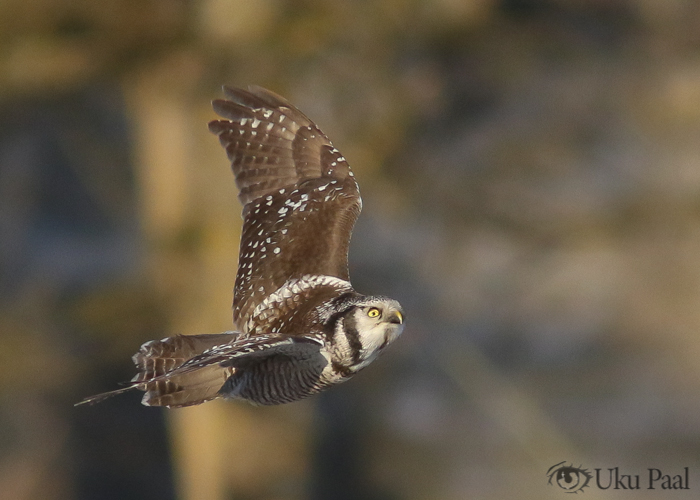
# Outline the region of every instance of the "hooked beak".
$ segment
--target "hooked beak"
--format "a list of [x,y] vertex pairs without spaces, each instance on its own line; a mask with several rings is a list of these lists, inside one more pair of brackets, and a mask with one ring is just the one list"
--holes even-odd
[[391,323],[401,325],[403,322],[403,315],[401,311],[394,311],[392,315],[390,316],[389,321]]

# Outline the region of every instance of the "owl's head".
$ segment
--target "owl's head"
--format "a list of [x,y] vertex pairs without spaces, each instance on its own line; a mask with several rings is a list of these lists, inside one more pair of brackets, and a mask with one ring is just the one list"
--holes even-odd
[[403,332],[405,314],[400,304],[395,300],[384,297],[363,297],[351,304],[342,316],[342,321],[337,325],[336,334],[336,344],[346,348],[352,360],[350,368],[354,371],[358,371],[366,366],[388,345],[396,339]]

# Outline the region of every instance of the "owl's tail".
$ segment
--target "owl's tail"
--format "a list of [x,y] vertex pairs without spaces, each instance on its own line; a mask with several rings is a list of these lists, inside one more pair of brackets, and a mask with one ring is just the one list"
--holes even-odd
[[[147,406],[181,407],[199,404],[216,398],[219,390],[232,372],[232,368],[225,368],[215,364],[204,366],[188,372],[169,374],[194,357],[213,347],[227,343],[236,337],[238,333],[226,333],[222,334],[179,335],[145,343],[132,358],[139,372],[131,382],[145,382],[145,393],[141,403]],[[143,384],[138,387],[143,390]]]
[[233,373],[233,367],[222,367],[218,363],[201,365],[195,369],[176,370],[186,362],[213,347],[228,343],[237,337],[238,333],[228,332],[220,334],[188,335],[178,335],[160,340],[146,342],[132,358],[139,372],[126,387],[87,398],[77,404],[94,404],[113,396],[134,389],[146,391],[141,402],[145,405],[150,406],[182,407],[199,404],[216,398],[219,390]]

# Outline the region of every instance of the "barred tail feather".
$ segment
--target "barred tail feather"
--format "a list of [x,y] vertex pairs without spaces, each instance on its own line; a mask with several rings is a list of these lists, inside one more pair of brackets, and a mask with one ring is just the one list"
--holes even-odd
[[146,392],[142,400],[143,405],[175,407],[193,405],[216,398],[218,391],[229,376],[233,373],[231,368],[221,367],[217,364],[178,370],[186,362],[212,348],[230,342],[240,334],[233,332],[221,334],[187,335],[178,335],[157,341],[150,341],[143,344],[138,352],[132,358],[138,371],[137,375],[123,388],[89,397],[75,405],[94,404],[133,389],[138,389]]
[[177,374],[163,379],[145,384],[146,391],[141,403],[148,406],[163,406],[172,408],[196,405],[220,397],[219,391],[229,377],[234,373],[235,369],[231,367],[224,367],[217,364],[207,366],[181,374]]
[[225,333],[221,334],[185,335],[178,335],[144,343],[132,359],[138,371],[131,382],[144,382],[171,372],[192,358],[213,347],[227,343],[237,337],[239,333]]

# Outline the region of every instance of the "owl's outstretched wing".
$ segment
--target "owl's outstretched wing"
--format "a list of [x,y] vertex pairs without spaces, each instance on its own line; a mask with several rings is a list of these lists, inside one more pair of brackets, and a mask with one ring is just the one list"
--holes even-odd
[[[125,387],[86,398],[78,404],[95,404],[116,395],[135,389],[145,391],[142,403],[147,406],[184,407],[198,404],[221,397],[239,397],[268,405],[266,398],[279,402],[277,398],[285,393],[296,394],[302,386],[313,386],[318,380],[327,362],[320,350],[323,344],[322,340],[313,336],[274,334],[262,334],[252,337],[242,336],[235,333],[185,336],[181,335],[145,343],[132,358],[139,372]],[[292,364],[295,377],[277,376],[275,370],[266,369],[266,364],[274,368]]]
[[213,109],[226,120],[210,121],[209,129],[218,136],[230,159],[243,207],[244,222],[240,247],[239,264],[234,293],[233,313],[236,326],[241,331],[255,330],[255,320],[250,325],[249,320],[258,305],[290,280],[300,279],[306,276],[329,276],[344,282],[348,280],[347,255],[352,229],[361,209],[359,189],[346,160],[311,120],[282,97],[259,87],[250,87],[249,91],[223,87],[228,100],[214,100]]

